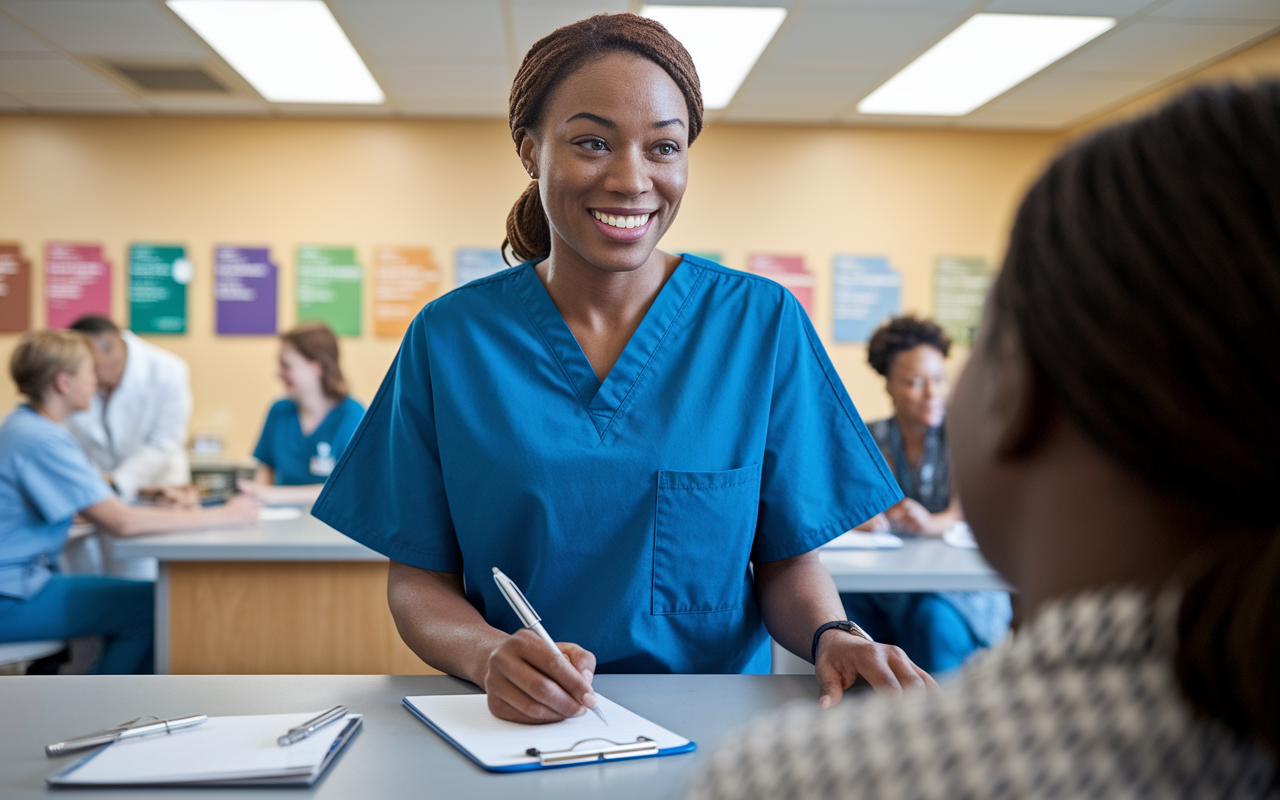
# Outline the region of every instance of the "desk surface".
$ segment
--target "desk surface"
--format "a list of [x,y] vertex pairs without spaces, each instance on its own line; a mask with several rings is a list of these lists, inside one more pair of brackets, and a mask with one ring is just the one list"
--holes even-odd
[[[45,776],[75,762],[76,755],[47,760],[42,751],[45,744],[145,714],[169,717],[195,713],[218,715],[298,712],[347,703],[365,715],[365,727],[311,792],[308,798],[508,798],[571,800],[575,798],[675,798],[716,745],[753,714],[798,699],[816,703],[817,689],[812,676],[598,675],[594,684],[603,695],[698,743],[693,754],[514,774],[487,774],[400,706],[401,696],[476,692],[472,685],[446,676],[102,676],[0,677],[0,705],[9,724],[0,742],[0,795],[11,800],[51,796],[44,783]],[[172,799],[217,797],[280,800],[290,789],[106,789],[58,790],[57,797]]]
[[[248,527],[170,534],[113,540],[112,551],[116,558],[154,557],[162,561],[380,561],[385,557],[347,537],[305,512],[299,519],[264,522]],[[904,547],[894,550],[821,550],[820,557],[841,591],[890,592],[1005,590],[1006,586],[976,550],[956,549],[937,539],[906,537]]]

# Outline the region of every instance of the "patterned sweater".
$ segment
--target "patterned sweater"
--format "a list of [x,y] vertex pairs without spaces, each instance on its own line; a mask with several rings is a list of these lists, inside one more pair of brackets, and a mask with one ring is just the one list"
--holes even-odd
[[818,712],[810,705],[790,707],[757,722],[713,756],[691,787],[686,800],[733,798],[885,798],[893,800],[1060,798],[1280,798],[1273,784],[1274,764],[1258,749],[1242,743],[1217,723],[1196,718],[1180,692],[1172,667],[1177,599],[1168,593],[1156,601],[1134,589],[1080,595],[1048,605],[1029,627],[973,660],[937,693],[915,693],[899,698],[850,698],[830,712]]

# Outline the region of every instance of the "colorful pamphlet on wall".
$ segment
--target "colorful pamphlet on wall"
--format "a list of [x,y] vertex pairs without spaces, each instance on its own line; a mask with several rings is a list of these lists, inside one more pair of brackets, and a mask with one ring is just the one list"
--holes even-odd
[[220,335],[275,335],[277,331],[278,266],[271,261],[269,249],[264,247],[217,246],[215,250],[215,280],[216,332]]
[[296,299],[298,321],[318,320],[327,323],[337,335],[359,336],[361,331],[361,297],[362,271],[352,247],[300,246],[297,251]]
[[987,290],[991,277],[986,258],[972,257],[938,256],[935,266],[935,319],[958,344],[972,344],[980,321]]
[[455,257],[456,279],[456,286],[461,286],[471,281],[486,277],[504,269],[508,266],[504,260],[501,251],[497,249],[471,248],[461,248],[456,251]]
[[22,256],[20,245],[12,243],[0,244],[0,332],[5,333],[23,332],[29,330],[31,323],[30,304],[30,262]]
[[102,253],[102,245],[61,242],[48,242],[45,253],[45,292],[47,308],[46,323],[49,328],[64,329],[82,315],[89,314],[110,315],[111,266]]
[[374,335],[381,337],[403,337],[411,321],[424,305],[438,295],[441,277],[430,248],[388,246],[374,247],[372,266]]
[[902,275],[890,265],[888,259],[883,256],[836,255],[833,261],[833,303],[834,341],[866,343],[878,326],[886,320],[899,314],[901,307]]
[[815,278],[805,265],[802,257],[754,254],[747,257],[747,271],[767,277],[783,285],[793,293],[809,315],[813,316],[812,297]]
[[186,256],[184,246],[136,244],[129,248],[129,267],[130,329],[136,333],[163,334],[182,334],[186,332],[187,321],[186,288],[192,279],[194,271],[192,263]]

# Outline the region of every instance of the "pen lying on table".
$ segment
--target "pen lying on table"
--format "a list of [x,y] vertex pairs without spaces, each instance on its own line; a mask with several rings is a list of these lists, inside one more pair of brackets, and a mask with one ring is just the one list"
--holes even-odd
[[278,745],[282,747],[289,746],[310,736],[321,728],[345,717],[351,707],[347,705],[339,705],[331,708],[291,729],[277,739]]
[[52,757],[75,751],[112,743],[120,739],[137,737],[157,733],[167,733],[173,730],[189,727],[207,721],[207,715],[192,715],[192,716],[147,722],[139,722],[139,718],[115,727],[48,745],[45,748],[47,756]]

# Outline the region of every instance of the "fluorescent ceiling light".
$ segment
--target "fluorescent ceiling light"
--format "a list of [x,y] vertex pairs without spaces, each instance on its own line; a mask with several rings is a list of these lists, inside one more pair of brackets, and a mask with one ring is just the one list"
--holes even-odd
[[689,51],[698,72],[705,109],[719,109],[727,106],[786,17],[786,8],[769,7],[694,6],[643,5],[641,15],[659,21]]
[[1097,17],[981,13],[973,16],[857,104],[857,110],[863,114],[962,116],[981,106],[1092,40],[1117,24],[1113,17]]
[[167,5],[179,16],[263,96],[271,102],[308,103],[377,104],[386,100],[382,91],[323,0],[168,0]]

